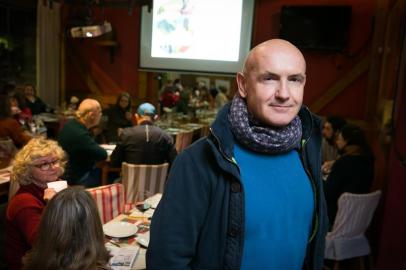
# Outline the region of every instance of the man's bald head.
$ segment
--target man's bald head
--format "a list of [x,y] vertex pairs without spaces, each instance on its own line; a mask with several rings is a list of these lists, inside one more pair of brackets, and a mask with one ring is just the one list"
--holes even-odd
[[81,102],[77,111],[76,114],[79,119],[85,126],[89,128],[98,124],[100,120],[101,116],[101,108],[100,104],[97,100],[93,99],[86,99]]
[[285,40],[281,39],[272,39],[259,44],[251,50],[246,58],[243,69],[244,74],[249,71],[258,67],[255,63],[260,59],[274,55],[287,54],[297,58],[297,62],[302,65],[305,73],[306,69],[306,62],[304,57],[300,50],[295,46],[291,43]]

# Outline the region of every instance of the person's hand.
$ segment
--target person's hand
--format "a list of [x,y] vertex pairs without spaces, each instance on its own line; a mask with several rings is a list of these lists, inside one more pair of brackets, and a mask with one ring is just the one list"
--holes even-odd
[[44,190],[44,195],[43,199],[46,201],[48,201],[52,199],[55,195],[57,192],[52,188],[48,188]]
[[331,170],[332,166],[333,165],[335,161],[333,160],[329,161],[327,161],[323,163],[322,167],[321,167],[323,175],[324,174],[329,174]]
[[125,113],[125,116],[127,120],[131,120],[132,118],[132,113],[128,111]]

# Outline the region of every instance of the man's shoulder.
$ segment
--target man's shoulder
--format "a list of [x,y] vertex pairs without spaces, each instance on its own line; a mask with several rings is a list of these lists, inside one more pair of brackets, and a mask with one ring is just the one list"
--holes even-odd
[[74,139],[77,137],[81,137],[87,134],[88,134],[88,130],[80,123],[75,119],[69,119],[64,125],[58,135],[58,141],[69,139],[70,140]]

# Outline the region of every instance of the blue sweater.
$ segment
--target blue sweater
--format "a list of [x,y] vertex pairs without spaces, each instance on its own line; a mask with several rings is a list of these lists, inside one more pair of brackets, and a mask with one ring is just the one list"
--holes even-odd
[[279,155],[262,155],[243,148],[239,144],[235,144],[235,157],[240,168],[242,182],[245,192],[245,234],[242,264],[241,269],[287,269],[298,270],[302,269],[308,240],[312,222],[314,204],[312,187],[301,163],[298,152],[294,151]]

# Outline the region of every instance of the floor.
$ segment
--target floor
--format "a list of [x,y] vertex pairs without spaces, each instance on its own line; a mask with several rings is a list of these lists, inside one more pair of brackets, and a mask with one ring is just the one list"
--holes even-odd
[[[358,270],[362,269],[360,263],[360,259],[358,258],[354,258],[356,259],[352,259],[340,261],[338,270]],[[325,270],[333,270],[334,268],[334,262],[329,260],[325,260]],[[368,257],[364,257],[364,270],[373,270],[373,268],[370,268],[369,264],[369,260]]]

